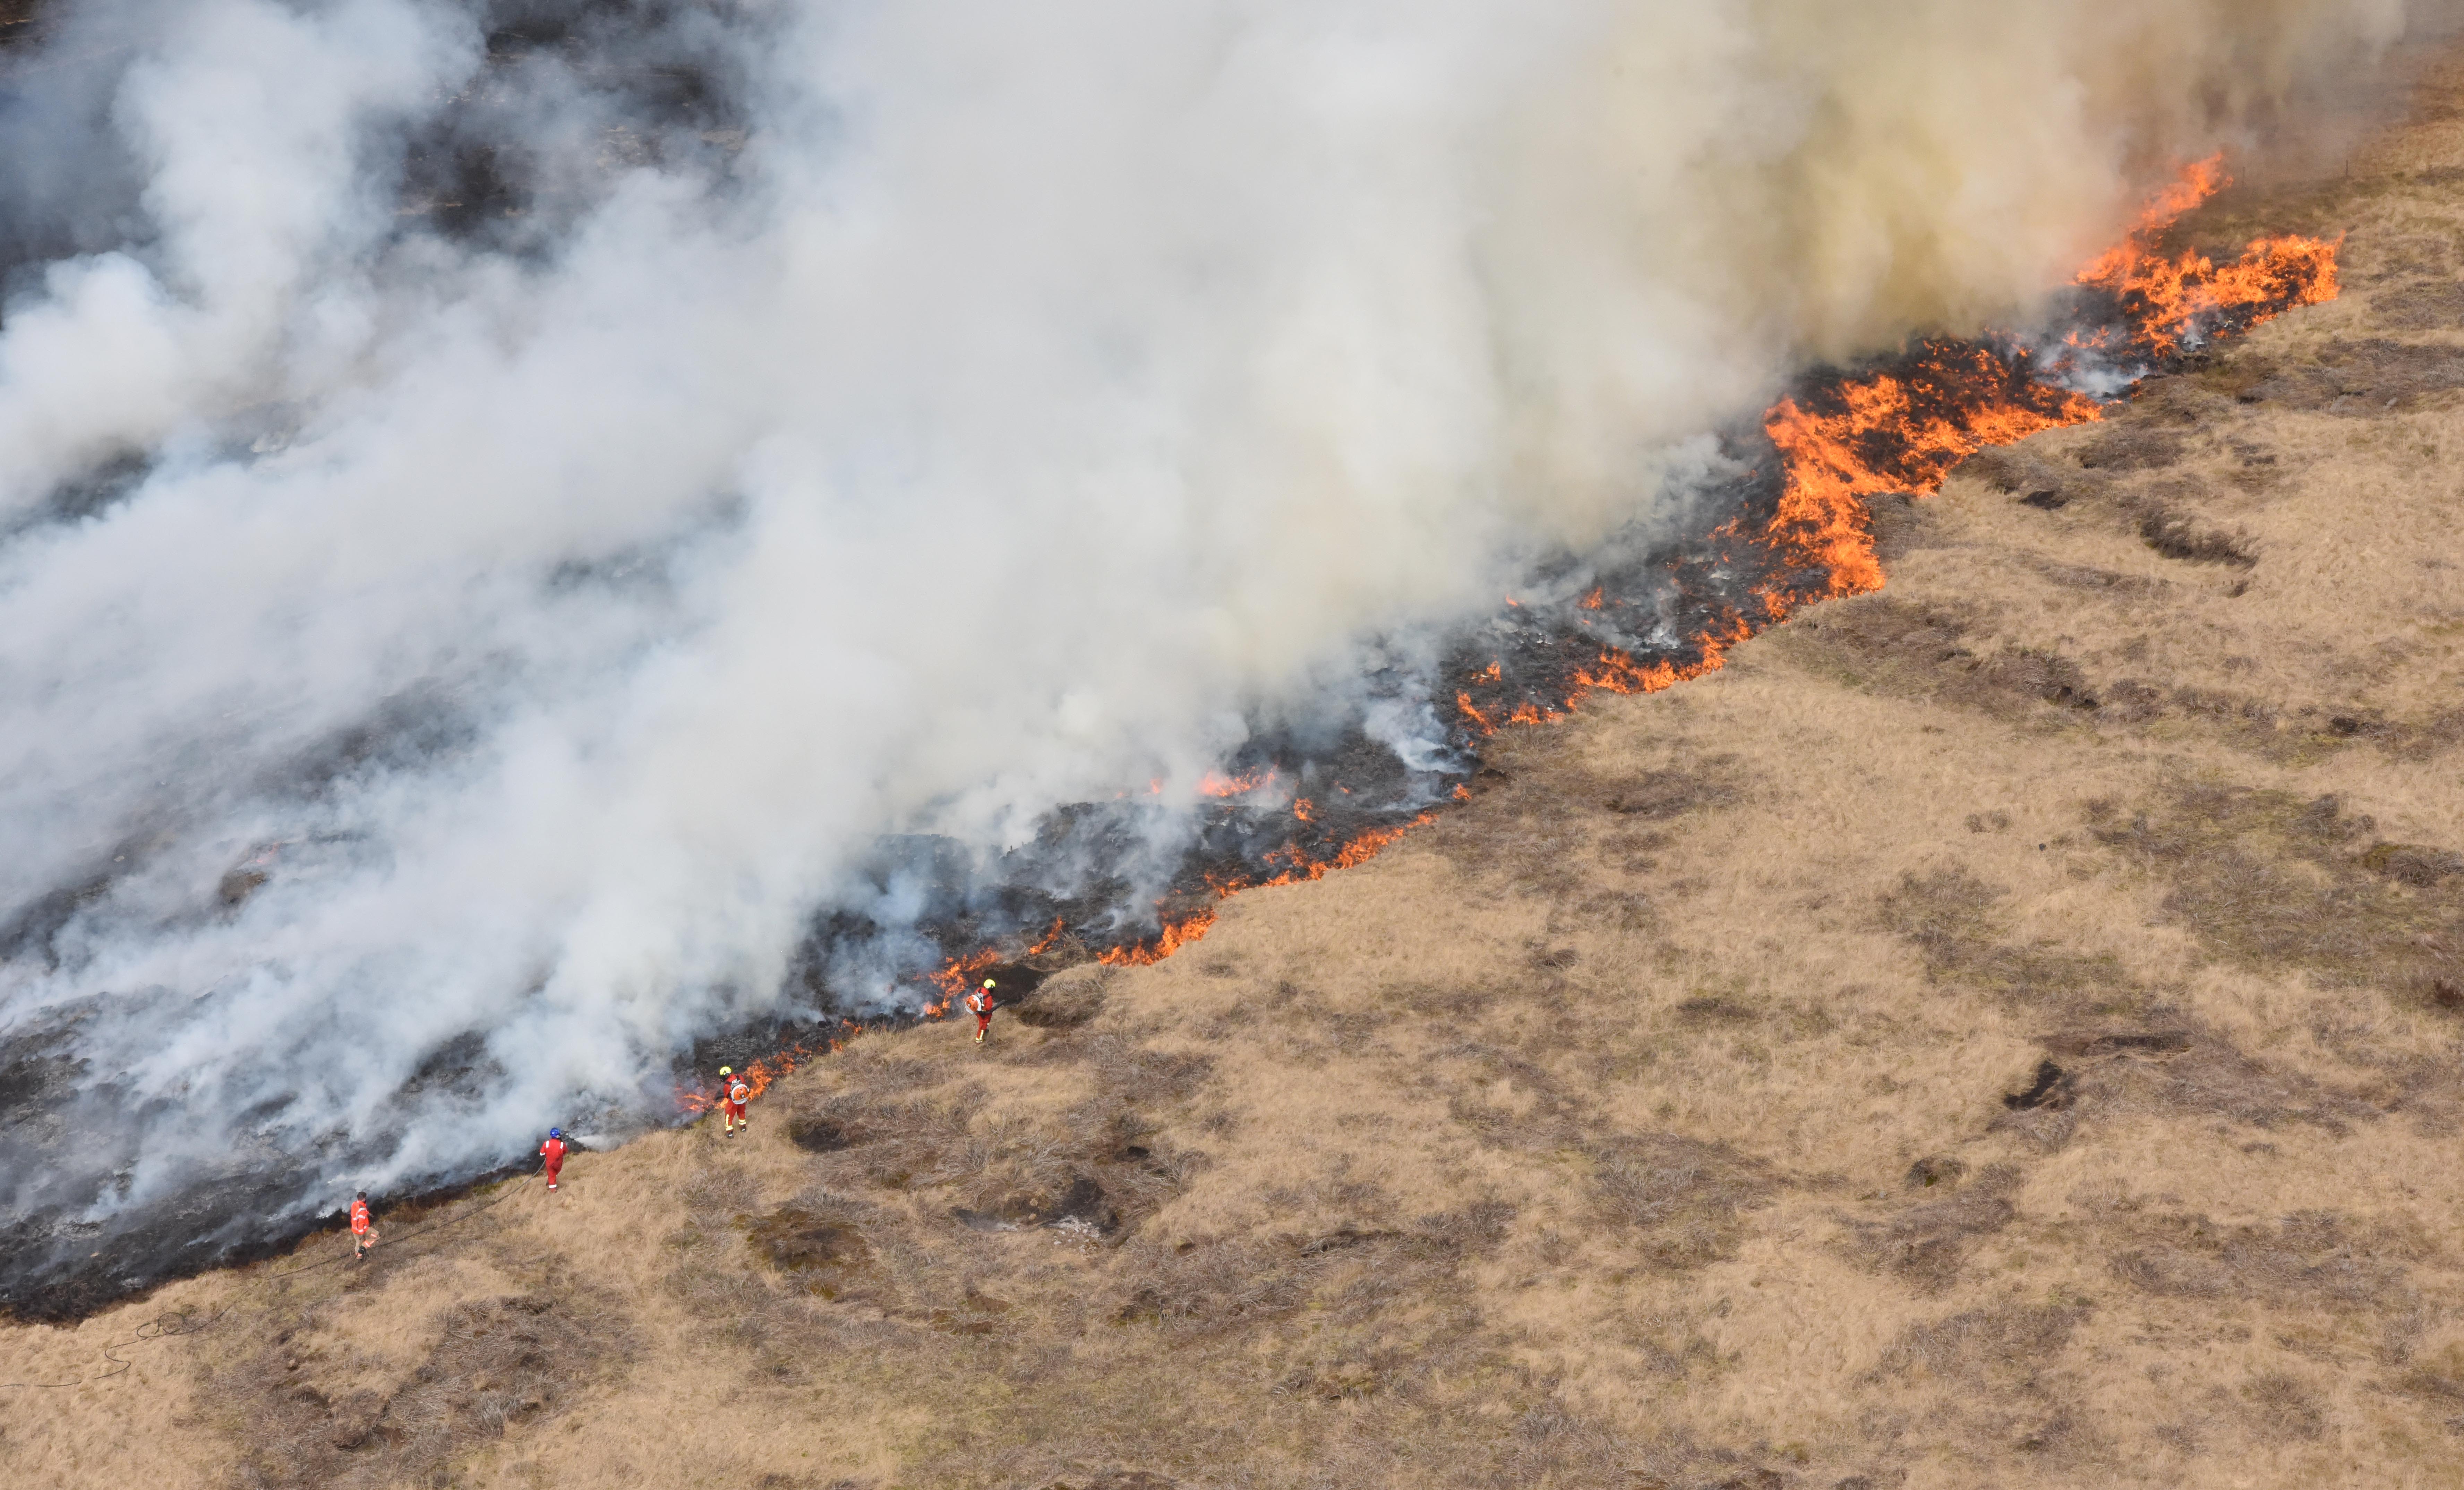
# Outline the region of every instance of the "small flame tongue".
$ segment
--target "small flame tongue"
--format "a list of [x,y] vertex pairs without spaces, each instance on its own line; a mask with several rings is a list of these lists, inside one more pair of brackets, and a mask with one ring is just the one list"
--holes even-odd
[[2289,308],[2330,301],[2338,296],[2337,254],[2341,242],[2296,236],[2260,237],[2250,242],[2237,261],[2220,267],[2191,248],[2170,256],[2156,251],[2153,244],[2188,212],[2232,183],[2219,155],[2188,166],[2179,179],[2153,199],[2127,238],[2079,271],[2075,283],[2114,297],[2123,325],[2070,341],[2075,351],[2134,352],[2152,361],[2173,356],[2216,331],[2246,329]]
[[1930,496],[1951,469],[1982,448],[2017,441],[2041,430],[2100,418],[2093,400],[2034,379],[2026,354],[2002,355],[1974,343],[1931,342],[1911,367],[1841,383],[1805,401],[1784,400],[1768,414],[1764,429],[1783,457],[1783,495],[1763,536],[1815,579],[1801,587],[1768,586],[1762,593],[1771,620],[1779,620],[1807,600],[1857,595],[1881,588],[1883,581],[1865,516],[1865,499],[1894,491]]

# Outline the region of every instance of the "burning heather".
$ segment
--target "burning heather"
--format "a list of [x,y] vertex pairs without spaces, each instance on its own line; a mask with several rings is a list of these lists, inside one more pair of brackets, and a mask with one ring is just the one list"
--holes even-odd
[[0,39],[0,1304],[115,1291],[297,1230],[349,1188],[406,1191],[484,1172],[552,1123],[615,1133],[671,1118],[723,1058],[759,1086],[873,1020],[940,1015],[985,975],[1016,994],[1067,962],[1152,963],[1205,935],[1224,896],[1357,866],[1465,791],[1491,733],[1697,676],[1801,604],[1880,585],[1865,513],[1877,493],[1927,492],[1976,449],[2063,423],[2207,340],[2335,293],[2334,244],[2263,238],[2234,259],[2177,240],[2224,170],[2204,158],[2138,220],[2132,151],[2202,159],[2292,89],[2366,63],[2401,21],[2381,0],[1993,9],[1952,34],[1897,4],[1497,3],[821,7],[551,0],[57,0]]

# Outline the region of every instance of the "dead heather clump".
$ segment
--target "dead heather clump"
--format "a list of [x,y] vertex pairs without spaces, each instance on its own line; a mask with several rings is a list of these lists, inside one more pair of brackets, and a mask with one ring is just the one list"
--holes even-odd
[[2324,343],[2308,358],[2273,361],[2248,357],[2237,371],[2233,395],[2239,403],[2363,418],[2373,417],[2464,385],[2464,349],[2441,343],[2415,343],[2374,338]]
[[791,1277],[797,1289],[831,1303],[847,1297],[876,1275],[876,1251],[859,1223],[865,1210],[825,1194],[803,1198],[753,1220],[744,1233],[746,1244],[769,1268]]
[[1550,900],[1575,898],[1594,887],[1585,862],[1597,825],[1594,804],[1617,787],[1597,782],[1588,773],[1531,750],[1530,742],[1504,733],[1487,747],[1488,765],[1471,783],[1476,794],[1494,804],[1490,811],[1443,817],[1427,831],[1422,842],[1446,857],[1466,882],[1488,891]]
[[831,1183],[899,1191],[939,1183],[968,1141],[968,1112],[981,1099],[978,1088],[963,1086],[957,1091],[909,1099],[888,1098],[861,1090],[838,1092],[790,1107],[785,1120],[789,1140],[821,1160],[820,1172]]
[[2271,1305],[2399,1313],[2410,1291],[2403,1260],[2413,1250],[2392,1233],[2357,1229],[2344,1217],[2325,1213],[2304,1213],[2266,1222],[2223,1224],[2198,1214],[2165,1212],[2123,1216],[2112,1229],[2118,1245],[2109,1261],[2113,1276],[2148,1294],[2190,1299],[2257,1301]]
[[1045,984],[1015,1010],[1014,1019],[1026,1027],[1047,1031],[1072,1030],[1089,1023],[1103,1011],[1112,972],[1101,967]]
[[275,1335],[269,1349],[211,1372],[213,1388],[239,1405],[233,1437],[245,1450],[239,1483],[270,1490],[315,1486],[384,1486],[422,1482],[477,1446],[555,1417],[603,1386],[632,1351],[632,1327],[614,1297],[564,1279],[538,1290],[455,1303],[443,1311],[440,1340],[407,1378],[383,1387],[346,1387],[358,1363],[330,1355],[318,1346],[319,1312],[313,1306]]
[[1962,1311],[1940,1319],[1910,1326],[1883,1353],[1874,1371],[1878,1377],[1918,1373],[1944,1385],[1971,1384],[2000,1386],[2025,1380],[2046,1369],[2068,1347],[2072,1334],[2087,1316],[2084,1304],[2007,1304]]
[[2220,786],[2178,787],[2164,804],[2126,814],[2111,800],[2093,801],[2085,812],[2094,839],[2168,887],[2162,907],[2216,955],[2261,970],[2303,969],[2332,986],[2379,986],[2397,996],[2449,1009],[2464,1001],[2464,876],[2445,872],[2445,851],[2380,842],[2371,819],[2347,813],[2338,799]]
[[2152,427],[2144,420],[2124,419],[2109,422],[2098,435],[2077,449],[2074,457],[2080,469],[2106,471],[2139,471],[2165,469],[2180,463],[2186,452],[2185,439],[2173,430]]
[[1604,802],[1609,812],[1643,822],[1664,822],[1703,810],[1735,805],[1743,797],[1736,757],[1732,755],[1714,755],[1679,768],[1645,771],[1615,787]]
[[1965,1457],[1999,1464],[2016,1458],[2081,1468],[2106,1460],[2111,1449],[2090,1426],[2094,1416],[2080,1395],[2074,1371],[2063,1369],[2073,1335],[2088,1315],[2087,1305],[2075,1302],[2034,1304],[2011,1302],[1963,1311],[1906,1327],[1883,1353],[1869,1379],[1890,1384],[1914,1402],[1904,1425],[1936,1436]]
[[2137,1014],[2153,1005],[2155,992],[2134,978],[2116,956],[2050,946],[2021,946],[2005,939],[2007,888],[1982,879],[1956,862],[1924,873],[1905,873],[1897,887],[1878,897],[1877,924],[1911,943],[1924,958],[1928,978],[1936,982],[1955,982],[1993,993],[2011,1004],[2056,1017],[2084,1013]]
[[[849,1067],[839,1089],[803,1099],[787,1113],[787,1135],[813,1159],[819,1182],[849,1192],[943,1193],[949,1216],[974,1230],[1003,1231],[1064,1225],[1110,1238],[1133,1226],[1183,1184],[1196,1159],[1160,1136],[1154,1115],[1187,1102],[1206,1082],[1213,1063],[1204,1056],[1160,1051],[1118,1036],[1079,1034],[1086,1020],[1072,1017],[1042,1025],[1042,1042],[997,1058],[1069,1065],[1089,1079],[1093,1094],[1058,1116],[986,1115],[983,1087],[969,1080],[920,1092],[901,1068],[884,1087],[871,1085],[865,1067]],[[1066,1001],[1049,1007],[1067,1015]]]
[[1917,1194],[1879,1220],[1851,1217],[1846,1226],[1845,1249],[1861,1264],[1899,1279],[1923,1293],[1940,1293],[1957,1281],[1980,1239],[2007,1228],[2017,1214],[2011,1198],[2021,1183],[2020,1171],[2010,1165],[1993,1165],[1963,1186],[1964,1167],[1956,1159],[1923,1160],[1911,1173]]
[[1488,1202],[1386,1225],[1347,1224],[1317,1231],[1135,1244],[1123,1258],[1108,1317],[1118,1329],[1160,1329],[1177,1356],[1197,1349],[1230,1350],[1273,1361],[1275,1388],[1282,1394],[1322,1403],[1373,1400],[1382,1404],[1421,1401],[1440,1382],[1498,1366],[1468,1269],[1498,1247],[1514,1222],[1513,1207]]
[[2336,1089],[2299,1072],[2277,1068],[2248,1055],[2211,1030],[2168,1011],[2160,1011],[2147,1028],[2057,1032],[2044,1037],[2044,1046],[2078,1069],[2072,1080],[2080,1103],[2117,1115],[2124,1111],[2195,1113],[2262,1129],[2302,1124],[2338,1134],[2382,1114],[2378,1106],[2351,1092]]
[[1769,1165],[1727,1147],[1669,1132],[1610,1137],[1588,1148],[1593,1166],[1590,1188],[1596,1211],[1614,1244],[1652,1268],[1673,1272],[1695,1268],[1733,1255],[1744,1231],[1747,1213],[1768,1202],[1780,1185]]
[[1989,447],[1977,452],[1959,468],[1960,473],[1982,482],[1991,489],[2015,497],[2023,504],[2040,511],[2057,511],[2102,489],[2101,480],[2085,476],[2067,465],[2050,460],[2027,446]]
[[2145,545],[2167,559],[2189,562],[2217,564],[2248,569],[2259,562],[2246,535],[2231,535],[2198,524],[2195,520],[2168,507],[2149,503],[2139,510],[2138,532]]
[[2024,721],[2050,722],[2059,717],[2030,706],[2046,705],[2061,711],[2093,711],[2101,705],[2095,690],[2077,661],[2051,649],[1991,639],[1988,618],[1969,607],[1901,599],[1886,592],[1837,603],[1815,617],[1800,618],[1781,634],[1779,648],[1800,662],[1843,683],[1892,696],[1928,700]]

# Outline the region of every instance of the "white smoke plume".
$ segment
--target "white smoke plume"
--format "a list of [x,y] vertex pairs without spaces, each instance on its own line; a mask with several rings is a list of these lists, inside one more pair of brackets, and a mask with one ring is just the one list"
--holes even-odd
[[[2290,99],[2371,56],[2407,24],[2399,0],[781,0],[573,8],[561,42],[509,51],[501,29],[548,9],[428,0],[101,0],[52,7],[49,36],[5,62],[0,123],[17,162],[0,202],[16,245],[0,336],[0,911],[19,928],[0,975],[0,1040],[35,1041],[112,1119],[12,1170],[0,1216],[104,1217],[274,1153],[362,1185],[471,1169],[592,1095],[626,1100],[715,1021],[775,1005],[812,915],[849,902],[896,919],[852,870],[885,833],[933,832],[987,852],[1019,844],[1047,809],[1165,779],[1180,792],[1242,740],[1245,719],[1354,669],[1358,648],[1493,604],[1518,559],[1648,519],[1701,431],[1752,410],[1802,359],[1882,348],[1911,329],[2024,317],[2179,161],[2256,142]],[[526,209],[473,222],[421,161],[475,144],[524,172]],[[495,1072],[475,1093],[402,1095],[424,1058],[475,1031]],[[646,108],[633,82],[680,56],[721,97],[716,120]],[[888,997],[854,971],[839,997]]]

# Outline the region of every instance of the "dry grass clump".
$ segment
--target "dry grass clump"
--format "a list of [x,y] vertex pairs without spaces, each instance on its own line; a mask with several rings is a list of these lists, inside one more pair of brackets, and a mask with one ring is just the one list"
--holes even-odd
[[1070,977],[1054,979],[1040,987],[1033,996],[1014,1012],[1015,1020],[1030,1028],[1045,1030],[1070,1030],[1089,1023],[1102,1013],[1112,974],[1110,968],[1096,967]]
[[2109,1471],[2114,1463],[2113,1444],[2093,1426],[2091,1411],[2064,1359],[2074,1335],[2090,1317],[2090,1306],[2075,1299],[2045,1303],[2001,1302],[1908,1326],[1882,1352],[1871,1379],[1903,1383],[1920,1407],[1911,1424],[1942,1438],[1977,1471],[2016,1471],[2032,1478]]
[[2029,507],[2047,512],[2057,511],[2101,489],[2101,484],[2024,445],[1988,448],[1979,451],[1957,469],[1962,475],[1984,483],[1991,490],[2011,495]]
[[2048,1049],[2076,1053],[2081,1105],[2090,1111],[2127,1110],[2202,1115],[2261,1129],[2306,1124],[2338,1134],[2381,1115],[2384,1107],[2354,1092],[2330,1086],[2300,1071],[2279,1068],[2253,1058],[2211,1031],[2193,1025],[2184,1028],[2131,1033],[2057,1034],[2046,1039]]
[[1950,1384],[1974,1382],[1998,1385],[2027,1380],[2062,1353],[2088,1312],[2080,1303],[2008,1304],[1963,1311],[1908,1326],[1884,1351],[1875,1369],[1878,1375],[1919,1373]]
[[1853,687],[1974,709],[1995,715],[2049,722],[2057,717],[2028,707],[2042,704],[2065,711],[2095,710],[2101,701],[2078,662],[2049,647],[1991,641],[1985,617],[1971,607],[1903,599],[1886,592],[1840,603],[1793,625],[1781,643],[1797,658]]
[[1725,1144],[1706,1142],[1674,1132],[1608,1137],[1586,1148],[1592,1163],[1591,1187],[1600,1222],[1615,1229],[1613,1245],[1657,1269],[1694,1269],[1735,1254],[1748,1212],[1768,1201],[1779,1184],[1770,1166]]
[[2093,1014],[2139,1014],[2152,1007],[2158,996],[2111,953],[2082,952],[2071,947],[2019,945],[2006,938],[2011,889],[1985,880],[1953,861],[1923,871],[1905,871],[1895,888],[1877,897],[1877,925],[1905,940],[1921,953],[1928,978],[1991,993],[2015,1008],[2062,1019]]
[[1281,1319],[1307,1307],[1339,1324],[1362,1322],[1397,1297],[1428,1298],[1439,1284],[1460,1280],[1461,1270],[1502,1241],[1514,1217],[1514,1208],[1493,1200],[1459,1211],[1428,1214],[1393,1227],[1338,1226],[1320,1233],[1140,1243],[1125,1254],[1110,1316],[1113,1324],[1167,1326],[1179,1336],[1203,1336],[1264,1321]]
[[2358,1234],[2348,1219],[2330,1213],[2302,1213],[2261,1223],[2219,1224],[2204,1215],[2172,1213],[2133,1216],[2120,1229],[2122,1248],[2110,1257],[2112,1275],[2143,1292],[2171,1297],[2256,1300],[2281,1304],[2400,1313],[2410,1293],[2405,1262],[2411,1248],[2393,1233]]
[[1848,1254],[1865,1267],[1886,1273],[1926,1295],[1945,1292],[1961,1279],[1980,1240],[2008,1227],[2018,1214],[2012,1198],[2024,1179],[2017,1167],[2002,1163],[1991,1166],[1963,1186],[1964,1164],[1954,1158],[1929,1156],[1912,1168],[1910,1177],[1918,1194],[1881,1218],[1849,1218],[1843,1238]]
[[[2354,418],[2377,417],[2414,402],[2464,386],[2464,347],[2370,338],[2352,340],[2328,340],[2307,350],[2308,356],[2279,361],[2248,356],[2221,381],[2238,402]],[[2433,296],[2421,296],[2417,288],[2396,292],[2395,318],[2408,323]]]
[[451,1462],[478,1446],[550,1420],[603,1389],[635,1347],[628,1316],[612,1294],[558,1276],[537,1290],[455,1302],[442,1315],[437,1343],[405,1379],[377,1387],[350,1387],[347,1367],[316,1346],[323,1310],[313,1304],[274,1332],[266,1348],[213,1373],[217,1389],[237,1404],[244,1453],[237,1482],[246,1487],[443,1485],[451,1482]]
[[2175,510],[2157,504],[2142,506],[2137,524],[2139,535],[2147,547],[2167,559],[2194,563],[2221,564],[2249,570],[2259,562],[2247,534],[2229,534],[2203,526],[2194,519]]
[[2255,968],[2301,968],[2333,986],[2375,985],[2447,1008],[2464,1002],[2453,990],[2464,988],[2464,878],[2444,873],[2442,851],[2379,842],[2370,817],[2347,813],[2338,798],[2210,785],[2185,785],[2160,806],[2127,814],[2109,800],[2092,801],[2086,813],[2094,839],[2168,885],[2163,909],[2217,953]]
[[1093,1094],[1058,1114],[978,1116],[989,1101],[980,1084],[967,1083],[921,1098],[882,1101],[859,1085],[792,1108],[787,1127],[792,1141],[820,1158],[816,1172],[825,1182],[849,1188],[947,1194],[950,1216],[979,1230],[1007,1230],[1070,1224],[1113,1237],[1150,1214],[1184,1182],[1192,1158],[1159,1131],[1149,1114],[1183,1103],[1202,1085],[1211,1063],[1204,1056],[1153,1050],[1120,1037],[1095,1033],[1019,1057],[1034,1065],[1067,1064],[1089,1084]]
[[[2176,430],[2150,427],[2149,420],[2122,418],[2105,422],[2099,432],[2072,451],[2072,457],[2079,468],[2092,471],[2131,471],[2165,469],[2178,464],[2186,454],[2185,441]],[[2154,405],[2142,405],[2143,411]]]
[[1603,803],[1611,813],[1646,822],[1662,822],[1705,809],[1735,805],[1743,797],[1737,778],[1737,758],[1732,755],[1714,755],[1681,769],[1674,768],[1645,771],[1617,786]]
[[819,1204],[788,1205],[757,1218],[746,1230],[746,1243],[770,1267],[795,1276],[796,1285],[806,1293],[831,1302],[843,1298],[875,1271],[875,1250],[854,1219],[845,1213],[857,1209],[825,1196]]

